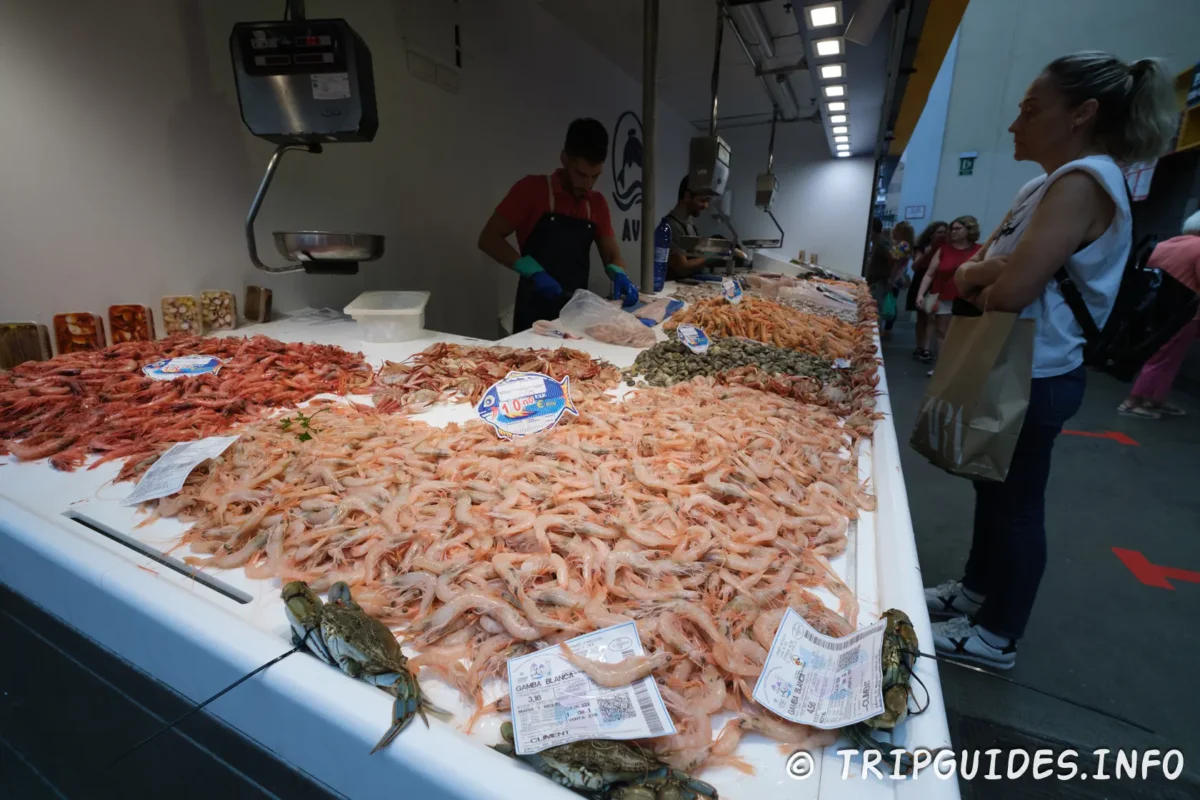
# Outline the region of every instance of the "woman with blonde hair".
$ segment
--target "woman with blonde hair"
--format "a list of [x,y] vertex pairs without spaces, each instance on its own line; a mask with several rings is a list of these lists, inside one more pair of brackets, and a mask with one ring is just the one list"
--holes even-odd
[[933,317],[934,325],[927,325],[925,339],[921,344],[923,361],[932,362],[931,346],[935,330],[940,354],[950,324],[953,302],[959,296],[953,278],[958,269],[972,259],[982,249],[978,243],[980,228],[975,216],[965,215],[954,220],[949,226],[947,238],[935,254],[921,282],[916,299],[918,307]]
[[980,309],[1017,313],[1035,322],[1032,373],[1028,408],[1004,482],[977,482],[972,548],[962,578],[925,591],[930,612],[952,618],[934,626],[935,647],[941,654],[1002,669],[1015,665],[1016,642],[1025,632],[1046,563],[1045,496],[1053,445],[1065,422],[1079,410],[1084,393],[1083,331],[1065,300],[1056,276],[1061,268],[1079,290],[1097,326],[1104,327],[1114,304],[1132,245],[1132,220],[1122,165],[1163,155],[1178,124],[1172,81],[1156,60],[1142,59],[1130,64],[1103,52],[1081,52],[1052,61],[1029,86],[1009,131],[1014,134],[1015,160],[1037,162],[1046,173],[1024,185],[982,260],[963,265],[955,274],[956,289]]

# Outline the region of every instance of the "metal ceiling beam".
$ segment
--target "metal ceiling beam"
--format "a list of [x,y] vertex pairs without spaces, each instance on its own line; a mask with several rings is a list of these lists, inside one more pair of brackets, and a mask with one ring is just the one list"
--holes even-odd
[[[727,0],[718,0],[718,6],[722,10],[723,18],[728,19],[730,26],[750,65],[763,88],[773,109],[786,121],[796,121],[799,117],[799,101],[786,75],[782,73],[769,73],[775,77],[767,77],[768,73],[764,73],[761,61],[755,57],[751,46],[747,42],[727,4]],[[774,53],[773,46],[770,42],[770,34],[756,6],[746,5],[739,7],[739,14],[752,12],[758,15],[761,37],[755,47],[767,58],[772,57]]]

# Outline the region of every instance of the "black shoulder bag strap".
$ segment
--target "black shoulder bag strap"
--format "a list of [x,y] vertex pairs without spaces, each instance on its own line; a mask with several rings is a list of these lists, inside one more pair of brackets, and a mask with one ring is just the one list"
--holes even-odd
[[[1100,331],[1095,322],[1078,287],[1068,273],[1064,264],[1056,272],[1054,277],[1059,287],[1064,299],[1080,326],[1088,343],[1094,342],[1100,336]],[[1133,199],[1127,183],[1123,181],[1128,203],[1130,218],[1131,250],[1128,258],[1132,259],[1136,257],[1132,239],[1132,228]]]
[[1099,337],[1100,331],[1095,322],[1078,287],[1067,272],[1065,266],[1061,266],[1056,272],[1054,276],[1065,301],[1082,329],[1086,341],[1092,342]]

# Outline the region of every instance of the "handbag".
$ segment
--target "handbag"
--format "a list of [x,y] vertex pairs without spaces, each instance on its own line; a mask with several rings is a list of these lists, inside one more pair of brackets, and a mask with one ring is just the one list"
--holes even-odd
[[1032,369],[1035,322],[1010,313],[986,312],[977,317],[953,317],[935,372],[927,386],[909,444],[943,471],[975,480],[1005,481],[1028,406]]
[[922,301],[920,306],[920,310],[927,315],[931,315],[935,314],[939,303],[939,296],[937,293],[927,292]]

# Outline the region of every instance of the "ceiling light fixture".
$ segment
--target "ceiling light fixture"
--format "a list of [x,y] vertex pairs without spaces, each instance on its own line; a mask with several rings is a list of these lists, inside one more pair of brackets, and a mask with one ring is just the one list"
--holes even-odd
[[842,38],[838,37],[828,39],[818,40],[813,43],[814,49],[817,57],[825,57],[841,55],[844,51]]
[[806,21],[809,29],[833,26],[842,24],[842,5],[840,1],[810,6],[805,8]]
[[846,103],[843,101],[837,101],[835,102],[831,102],[827,104],[828,110],[831,112],[842,112],[846,110]]
[[845,65],[841,63],[825,65],[820,66],[820,77],[823,79],[835,79],[844,77],[845,73]]
[[837,153],[837,157],[841,158],[845,158],[850,156],[851,154],[848,152],[843,151]]
[[846,93],[846,86],[842,84],[837,84],[824,87],[824,92],[826,97],[843,97]]
[[846,114],[838,114],[830,116],[829,121],[834,124],[846,123],[848,118]]
[[840,151],[848,151],[850,148],[849,144],[837,144],[836,149]]
[[849,137],[847,136],[834,136],[834,143],[849,143]]
[[839,126],[835,126],[831,129],[833,134],[848,134],[848,126],[843,125]]

